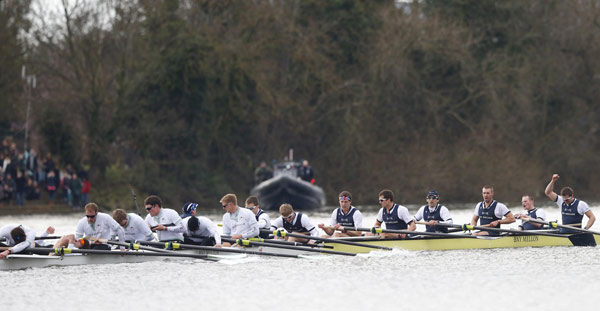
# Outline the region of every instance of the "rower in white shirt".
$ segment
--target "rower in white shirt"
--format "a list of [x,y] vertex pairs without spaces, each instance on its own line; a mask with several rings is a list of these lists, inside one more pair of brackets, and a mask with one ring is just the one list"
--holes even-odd
[[190,202],[185,204],[182,209],[183,212],[182,217],[182,223],[185,229],[184,236],[184,243],[189,244],[193,244],[205,246],[210,246],[221,247],[222,245],[221,238],[216,224],[206,217],[200,216],[196,216],[196,209],[198,205],[197,203]]
[[[293,233],[309,235],[313,237],[320,237],[316,226],[312,222],[307,215],[299,212],[298,213],[294,212],[293,207],[289,204],[282,204],[280,207],[280,212],[281,216],[274,220],[271,227],[276,229],[282,227],[288,232]],[[309,239],[286,236],[286,240],[294,242],[300,242],[305,243]],[[311,240],[307,242],[312,245],[315,240]]]
[[122,209],[115,209],[112,215],[114,220],[123,228],[125,235],[125,239],[130,242],[141,241],[151,241],[155,239],[155,236],[146,223],[140,216],[134,213],[126,213],[126,211]]
[[146,216],[145,221],[152,231],[156,231],[159,241],[176,241],[183,242],[183,233],[186,231],[181,222],[181,219],[179,215],[174,209],[162,208],[162,200],[157,195],[150,195],[144,201],[145,207],[149,214]]
[[438,192],[434,190],[430,190],[427,194],[426,198],[427,204],[421,207],[417,212],[414,217],[416,221],[423,221],[427,222],[426,228],[426,232],[438,232],[447,233],[448,231],[447,227],[440,226],[436,226],[437,223],[452,224],[453,222],[451,215],[447,207],[443,205],[439,204],[440,200]]
[[[227,194],[220,199],[223,208],[226,212],[223,216],[223,235],[230,235],[232,239],[238,239],[242,238],[245,239],[259,236],[260,231],[254,214],[249,209],[242,208],[237,205],[237,198],[235,194]],[[222,246],[230,246],[230,243],[225,242]]]
[[[35,241],[36,234],[34,230],[26,226],[17,224],[11,224],[3,226],[0,230],[0,238],[6,239],[4,246],[7,246],[8,248],[0,253],[0,259],[4,259],[11,254],[19,253],[30,247],[34,247],[36,243],[41,245],[41,241]],[[48,229],[40,236],[44,237],[51,233],[54,233],[54,227],[48,227]],[[4,243],[0,243],[1,246]]]
[[[271,223],[269,215],[263,210],[260,207],[258,199],[256,196],[249,196],[245,202],[245,207],[253,212],[258,223],[259,229],[264,229],[269,230],[271,227]],[[258,234],[262,238],[268,238],[271,233],[263,231]]]
[[98,211],[98,205],[95,203],[88,203],[85,207],[85,217],[80,220],[77,225],[74,237],[76,240],[85,237],[92,242],[91,249],[101,249],[110,250],[110,245],[101,243],[101,240],[113,240],[117,235],[120,241],[126,241],[125,233],[122,227],[109,215]]

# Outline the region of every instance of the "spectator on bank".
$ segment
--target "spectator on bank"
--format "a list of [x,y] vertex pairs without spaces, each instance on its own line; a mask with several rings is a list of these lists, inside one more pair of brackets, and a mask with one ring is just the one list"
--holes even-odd
[[26,152],[25,157],[25,162],[26,176],[33,179],[33,181],[41,181],[39,180],[38,171],[37,153],[32,147],[29,152]]
[[0,203],[4,201],[4,175],[0,168]]
[[59,185],[59,181],[54,170],[50,170],[47,175],[46,180],[46,189],[48,192],[48,198],[50,202],[50,206],[54,204],[55,195]]
[[38,183],[31,178],[27,178],[27,183],[25,189],[25,194],[26,200],[39,200],[41,196],[41,191]]
[[85,177],[83,177],[81,178],[82,182],[81,197],[81,205],[84,206],[88,203],[89,203],[89,193],[91,189],[91,182],[90,182],[88,177],[86,173]]
[[52,157],[51,153],[47,153],[45,158],[44,159],[43,163],[43,167],[45,175],[49,175],[47,174],[51,171],[53,171],[56,169],[53,159],[52,161]]
[[70,187],[72,196],[72,207],[74,208],[78,208],[80,207],[82,191],[82,183],[77,174],[73,172],[72,176],[71,183]]
[[10,203],[10,200],[14,197],[14,193],[16,185],[14,180],[10,174],[5,174],[4,181],[4,200]]
[[59,173],[62,195],[63,202],[67,203],[70,206],[72,206],[72,202],[71,181],[71,176],[63,169],[61,169]]
[[27,182],[25,177],[21,170],[17,170],[17,178],[15,179],[15,183],[16,205],[19,206],[23,206],[25,202],[25,192],[26,182]]

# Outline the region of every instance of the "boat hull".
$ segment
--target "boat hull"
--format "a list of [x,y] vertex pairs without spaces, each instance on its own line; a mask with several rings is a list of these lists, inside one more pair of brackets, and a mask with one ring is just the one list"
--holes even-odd
[[325,196],[322,188],[297,178],[285,175],[280,175],[261,183],[251,190],[251,195],[257,196],[260,202],[261,209],[270,210],[278,210],[281,204],[287,203],[292,205],[294,209],[303,210],[311,210],[318,209],[325,205]]
[[[414,251],[430,250],[434,251],[441,250],[483,249],[502,248],[535,247],[542,247],[575,246],[568,237],[559,237],[536,235],[510,235],[512,236],[492,237],[462,238],[418,238],[401,240],[395,239],[379,239],[367,240],[363,238],[354,239],[350,238],[346,240],[360,243]],[[338,251],[356,253],[368,253],[374,249],[332,242],[325,245],[333,246],[333,250]],[[593,238],[597,244],[600,244],[600,236],[594,234]]]

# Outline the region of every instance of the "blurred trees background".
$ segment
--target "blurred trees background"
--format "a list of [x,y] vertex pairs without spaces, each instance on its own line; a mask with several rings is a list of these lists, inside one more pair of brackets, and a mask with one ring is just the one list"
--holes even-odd
[[351,190],[357,204],[376,204],[377,192],[385,187],[393,190],[401,203],[421,203],[428,189],[437,189],[445,202],[473,202],[479,200],[482,184],[494,184],[497,199],[516,203],[524,192],[540,196],[552,173],[563,175],[559,186],[571,185],[582,199],[599,199],[595,188],[600,179],[593,171],[598,167],[600,107],[600,1],[594,0],[423,0],[419,1],[279,0],[133,0],[65,1],[53,15],[43,0],[37,10],[30,1],[0,0],[0,133],[24,139],[25,97],[21,69],[23,64],[39,78],[32,105],[32,144],[43,153],[51,153],[60,164],[90,167],[96,201],[129,207],[129,185],[143,194],[157,193],[174,206],[191,199],[212,206],[225,192],[235,192],[243,200],[253,183],[253,170],[261,160],[281,159],[293,147],[297,158],[309,159],[332,204],[339,190]]

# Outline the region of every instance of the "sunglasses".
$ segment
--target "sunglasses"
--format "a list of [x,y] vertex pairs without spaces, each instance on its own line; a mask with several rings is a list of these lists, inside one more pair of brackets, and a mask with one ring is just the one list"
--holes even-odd
[[96,217],[97,214],[91,215],[86,215],[88,214],[84,215],[89,219],[89,218],[93,218]]
[[439,199],[439,197],[433,196],[429,196],[425,199]]
[[224,204],[222,205],[223,209],[224,209],[231,203],[226,203],[228,204]]
[[246,206],[246,208],[250,210],[253,210],[257,207],[255,206]]
[[146,210],[149,211],[155,206],[153,204],[152,206],[146,207]]
[[387,200],[388,199],[382,198],[380,198],[379,201],[379,203],[381,203]]
[[287,220],[289,219],[293,219],[294,214],[293,213],[288,216],[286,217],[282,217]]

